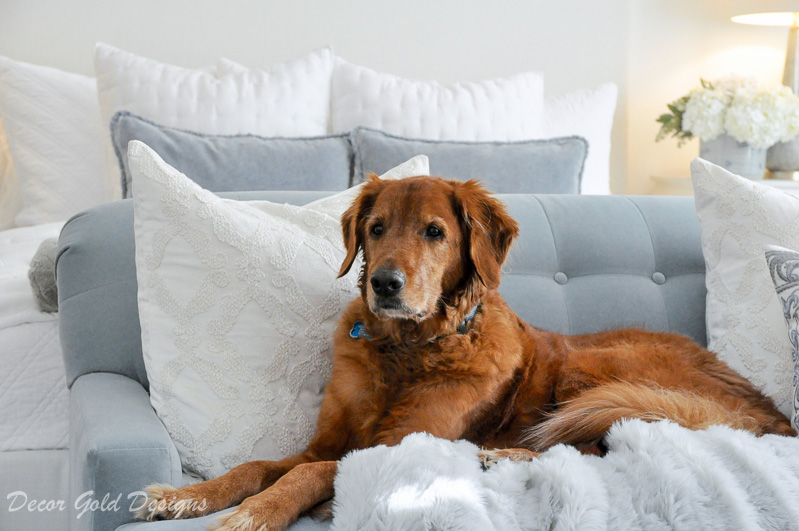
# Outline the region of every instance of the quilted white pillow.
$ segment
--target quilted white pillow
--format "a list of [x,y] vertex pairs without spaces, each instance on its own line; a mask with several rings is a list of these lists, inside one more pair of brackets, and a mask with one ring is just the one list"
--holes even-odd
[[18,179],[24,206],[15,219],[18,226],[32,225],[66,219],[83,209],[118,198],[120,194],[120,182],[106,175],[106,154],[110,147],[110,136],[100,117],[95,81],[91,78],[46,67],[33,65],[0,57],[0,109]]
[[581,193],[603,195],[610,194],[609,164],[611,145],[611,133],[618,92],[617,86],[612,83],[605,83],[594,88],[573,91],[560,96],[546,98],[544,108],[544,137],[580,136],[588,140],[588,154],[585,164],[581,184]]
[[337,58],[332,79],[332,127],[334,132],[347,132],[359,125],[406,137],[437,140],[493,141],[506,141],[541,138],[543,130],[543,75],[535,72],[522,73],[511,77],[446,85],[431,81],[416,81],[375,71]]
[[[357,272],[335,279],[345,254],[338,218],[350,202],[327,198],[311,207],[280,205],[264,201],[242,202],[222,199],[203,189],[166,163],[142,142],[132,141],[128,153],[134,188],[134,223],[139,310],[144,360],[150,385],[151,403],[177,446],[184,469],[209,479],[252,459],[278,459],[304,450],[312,436],[325,383],[331,370],[331,338],[341,311],[357,296]],[[415,160],[405,168],[410,174],[430,173]]]
[[310,136],[327,134],[330,114],[330,83],[333,61],[332,51],[328,48],[317,50],[295,61],[273,65],[267,69],[240,69],[224,71],[197,70],[170,65],[146,58],[100,43],[95,49],[95,68],[103,118],[107,124],[118,110],[126,110],[166,126],[180,128],[207,134],[255,134],[263,136]]
[[786,334],[782,307],[776,295],[764,254],[765,246],[774,245],[795,249],[799,247],[799,199],[772,187],[743,178],[702,159],[695,159],[691,164],[696,210],[701,226],[703,252],[706,263],[707,308],[706,317],[709,349],[772,398],[782,413],[791,417],[793,366],[790,343]]

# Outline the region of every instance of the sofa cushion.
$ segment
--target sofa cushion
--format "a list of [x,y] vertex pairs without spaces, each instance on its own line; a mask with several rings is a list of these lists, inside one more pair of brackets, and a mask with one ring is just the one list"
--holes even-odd
[[440,141],[404,138],[368,128],[357,128],[350,134],[355,154],[354,183],[360,182],[370,173],[380,174],[416,154],[423,153],[429,157],[432,171],[436,175],[459,180],[479,179],[486,188],[496,193],[579,193],[581,177],[588,147],[584,139],[576,137],[508,142],[484,142]]
[[[205,531],[211,527],[216,521],[218,517],[230,511],[226,510],[203,517],[194,519],[172,520],[167,520],[155,522],[142,522],[144,521],[130,523],[117,527],[115,531]],[[306,516],[300,518],[294,523],[290,525],[287,531],[328,531],[331,527],[332,521],[320,521]]]
[[123,197],[132,197],[127,155],[128,142],[139,139],[156,151],[166,162],[187,175],[202,187],[213,192],[267,190],[302,190],[337,191],[347,188],[350,182],[352,153],[347,135],[338,135],[301,138],[271,137],[267,138],[254,135],[208,135],[160,125],[122,110],[111,121],[112,139],[122,175]]
[[630,327],[676,332],[690,337],[702,345],[706,343],[704,320],[705,302],[704,269],[698,225],[690,198],[519,194],[497,196],[508,203],[511,215],[519,222],[521,237],[513,246],[503,270],[500,293],[521,318],[539,328],[565,334],[583,334]]

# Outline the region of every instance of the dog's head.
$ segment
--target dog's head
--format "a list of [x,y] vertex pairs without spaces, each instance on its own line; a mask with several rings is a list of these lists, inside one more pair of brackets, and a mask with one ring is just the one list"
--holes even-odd
[[359,251],[363,251],[364,262],[360,278],[362,296],[373,314],[382,319],[400,318],[421,321],[434,315],[446,304],[457,304],[466,293],[478,296],[484,290],[494,289],[499,285],[501,269],[513,240],[518,234],[518,225],[508,214],[503,204],[491,196],[475,181],[462,182],[422,176],[390,181],[371,176],[352,206],[342,215],[342,228],[347,253],[340,271],[340,277],[349,271]]

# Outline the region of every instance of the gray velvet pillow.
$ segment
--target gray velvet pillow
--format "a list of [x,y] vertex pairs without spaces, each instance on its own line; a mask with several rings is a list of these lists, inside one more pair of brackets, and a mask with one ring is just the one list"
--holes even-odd
[[265,138],[252,135],[205,135],[159,125],[130,113],[123,111],[114,116],[111,123],[112,140],[121,168],[123,197],[132,197],[131,181],[127,158],[127,145],[132,140],[140,140],[152,148],[168,163],[187,175],[204,188],[214,192],[270,190],[300,190],[339,191],[347,188],[351,180],[352,151],[346,134],[308,138]]
[[496,193],[538,193],[571,194],[579,193],[583,167],[587,155],[588,145],[586,140],[577,136],[551,139],[508,142],[480,142],[434,141],[403,138],[367,128],[356,128],[350,134],[355,154],[354,185],[370,173],[380,174],[415,155],[423,154],[429,157],[431,171],[436,175],[460,180],[479,179],[489,191]]

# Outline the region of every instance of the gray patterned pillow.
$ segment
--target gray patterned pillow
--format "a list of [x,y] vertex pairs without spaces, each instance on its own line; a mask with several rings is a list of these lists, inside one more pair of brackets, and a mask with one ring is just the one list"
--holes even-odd
[[799,376],[799,252],[777,246],[766,246],[766,259],[772,279],[782,306],[784,316],[788,329],[788,337],[791,347],[791,356],[794,364],[791,423],[795,430],[799,425],[799,388],[798,384]]

